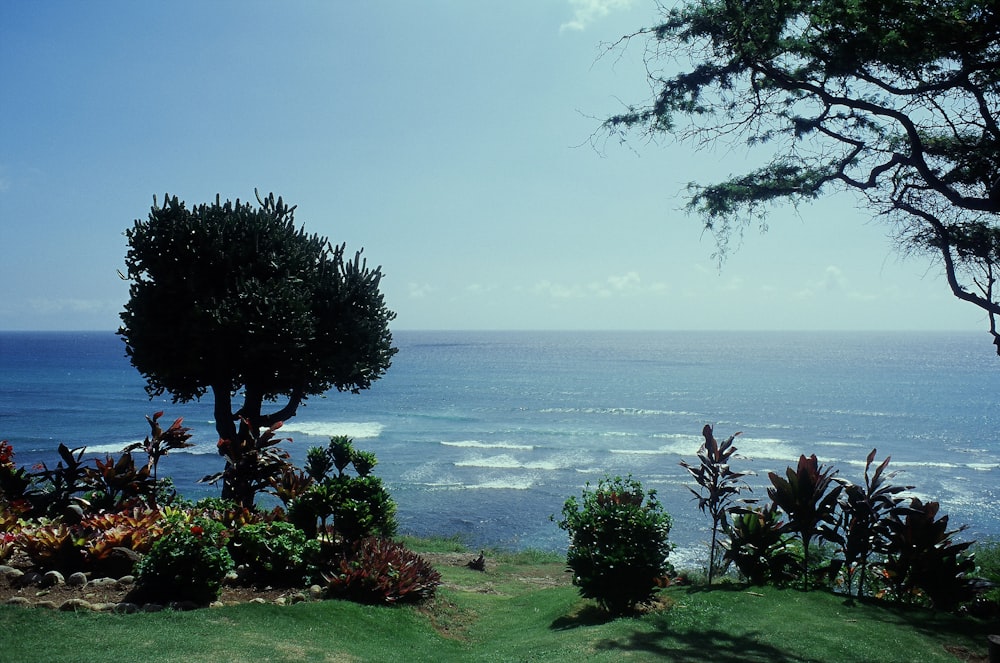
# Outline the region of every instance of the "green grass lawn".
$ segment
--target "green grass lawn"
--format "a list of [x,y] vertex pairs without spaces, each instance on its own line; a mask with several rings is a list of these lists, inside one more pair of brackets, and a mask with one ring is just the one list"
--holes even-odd
[[[0,662],[183,661],[197,662],[338,661],[600,661],[827,662],[933,663],[966,660],[945,649],[985,656],[987,633],[1000,631],[1000,625],[921,610],[862,604],[848,606],[842,597],[823,592],[768,588],[668,589],[661,593],[666,608],[640,617],[609,619],[570,587],[559,558],[531,553],[488,556],[485,574],[456,564],[438,566],[445,583],[434,602],[422,607],[368,607],[335,600],[286,606],[250,605],[192,611],[126,615],[60,612],[0,606]],[[441,552],[440,543],[427,544],[423,550]],[[408,543],[421,551],[420,541]]]

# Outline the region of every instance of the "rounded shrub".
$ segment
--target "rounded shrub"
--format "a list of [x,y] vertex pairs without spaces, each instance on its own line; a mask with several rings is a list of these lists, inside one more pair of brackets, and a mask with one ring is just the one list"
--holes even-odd
[[629,477],[602,478],[595,491],[587,485],[580,500],[572,496],[564,504],[559,527],[569,533],[570,543],[567,555],[567,563],[573,573],[573,584],[579,587],[582,596],[595,600],[604,609],[614,614],[622,614],[634,610],[635,606],[651,599],[665,577],[673,574],[673,568],[667,559],[673,546],[667,540],[673,520],[663,509],[653,490],[645,492],[640,482]]
[[321,555],[321,543],[315,539],[307,539],[304,532],[290,522],[275,522],[246,525],[235,532],[228,546],[234,561],[237,565],[245,566],[249,577],[255,580],[274,584],[291,585],[301,585],[306,579],[316,575],[315,569]]
[[220,523],[203,517],[196,517],[190,520],[182,519],[172,520],[150,550],[136,566],[136,582],[138,591],[144,599],[159,602],[192,602],[205,605],[218,598],[224,578],[235,566],[226,546],[227,532]]

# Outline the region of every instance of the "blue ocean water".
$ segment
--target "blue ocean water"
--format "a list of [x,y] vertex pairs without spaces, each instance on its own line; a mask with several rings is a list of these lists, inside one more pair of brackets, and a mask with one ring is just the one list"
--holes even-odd
[[[606,474],[630,474],[658,492],[675,521],[671,537],[679,545],[678,556],[700,555],[709,524],[691,499],[681,459],[695,460],[703,424],[712,423],[719,438],[741,431],[737,468],[756,472],[749,482],[762,497],[769,470],[781,472],[801,454],[815,454],[847,479],[860,481],[866,454],[877,447],[879,459],[891,454],[896,483],[913,485],[912,495],[940,501],[953,526],[968,525],[964,538],[1000,537],[1000,364],[986,335],[972,333],[656,332],[403,332],[394,334],[399,352],[386,376],[361,395],[333,393],[313,398],[280,430],[294,459],[301,464],[308,447],[325,445],[332,434],[351,434],[357,447],[378,454],[376,473],[384,479],[398,504],[401,530],[417,534],[460,534],[471,546],[566,548],[566,535],[550,520],[567,498]],[[159,467],[189,497],[219,493],[195,480],[220,468],[210,402],[174,405],[168,398],[147,399],[141,378],[124,355],[122,342],[112,333],[0,333],[0,437],[13,443],[18,464],[53,463],[58,442],[102,454],[143,438],[149,430],[143,416],[164,409],[167,422],[182,416],[198,446],[163,458]]]

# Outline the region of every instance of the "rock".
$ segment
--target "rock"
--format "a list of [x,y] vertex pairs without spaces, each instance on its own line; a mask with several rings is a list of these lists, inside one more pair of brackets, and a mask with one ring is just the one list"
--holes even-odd
[[20,576],[18,576],[14,584],[17,586],[22,587],[30,585],[40,585],[44,577],[41,573],[33,572],[24,573]]
[[284,597],[279,597],[274,600],[275,605],[283,606],[287,604],[287,599]]
[[297,592],[291,596],[291,603],[294,604],[304,602],[308,600],[308,598],[305,593],[301,592]]
[[323,599],[324,591],[322,587],[314,584],[315,585],[310,586],[308,590],[310,597],[314,599]]
[[114,608],[114,612],[120,614],[132,614],[136,613],[140,611],[140,606],[135,603],[129,602],[121,602],[116,604]]
[[164,609],[164,605],[152,603],[147,603],[142,606],[141,609],[143,612],[150,613],[154,613],[162,611]]
[[8,598],[5,602],[6,605],[21,606],[30,606],[31,602],[28,598],[21,596],[16,596]]
[[124,575],[118,579],[118,584],[122,586],[131,586],[135,583],[135,579],[134,575]]
[[264,598],[258,597],[252,599],[248,602],[251,604],[266,604],[267,602]]
[[61,572],[53,570],[45,573],[42,580],[41,585],[44,587],[51,587],[65,584],[65,578]]
[[115,603],[109,603],[105,602],[103,603],[95,603],[91,605],[91,609],[96,612],[114,612],[119,604]]
[[188,611],[198,609],[200,606],[196,603],[192,601],[179,601],[169,603],[167,607],[172,610],[179,611]]
[[98,578],[94,579],[89,582],[89,586],[94,587],[112,587],[117,586],[119,581],[113,578],[106,578]]
[[69,599],[65,601],[59,606],[58,610],[67,612],[76,611],[92,610],[92,604],[84,599],[75,598],[73,599]]
[[6,577],[9,581],[13,583],[21,579],[25,575],[23,571],[9,566],[2,566],[0,569],[0,576]]
[[79,572],[75,572],[66,579],[66,584],[70,586],[83,588],[87,586],[88,580],[86,574]]
[[59,607],[55,602],[46,600],[38,601],[35,605],[36,607],[41,608],[55,610]]
[[220,608],[225,607],[225,604],[221,601],[217,600],[212,602],[209,605],[210,608]]

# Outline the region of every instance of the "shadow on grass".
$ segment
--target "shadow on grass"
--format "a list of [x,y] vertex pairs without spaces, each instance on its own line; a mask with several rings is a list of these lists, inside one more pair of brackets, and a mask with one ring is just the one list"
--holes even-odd
[[606,611],[601,609],[595,605],[588,605],[573,614],[560,617],[554,620],[550,626],[552,630],[563,631],[582,627],[597,626],[613,621],[615,617]]
[[705,661],[716,663],[739,663],[756,662],[779,663],[823,663],[819,660],[797,656],[765,642],[751,634],[734,635],[716,630],[701,630],[694,632],[672,632],[658,628],[656,632],[637,632],[621,639],[600,641],[594,644],[599,650],[652,654],[665,660],[686,663],[701,663]]

